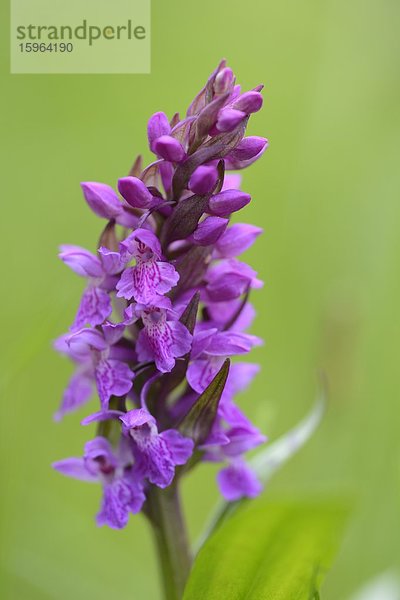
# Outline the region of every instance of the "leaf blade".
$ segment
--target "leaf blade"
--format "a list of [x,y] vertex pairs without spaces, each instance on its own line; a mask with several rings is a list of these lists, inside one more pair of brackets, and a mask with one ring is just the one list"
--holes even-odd
[[324,575],[334,555],[347,511],[341,506],[322,503],[286,504],[257,501],[225,522],[207,542],[197,557],[184,594],[184,600],[217,600],[222,597],[226,600],[310,600],[318,590]]

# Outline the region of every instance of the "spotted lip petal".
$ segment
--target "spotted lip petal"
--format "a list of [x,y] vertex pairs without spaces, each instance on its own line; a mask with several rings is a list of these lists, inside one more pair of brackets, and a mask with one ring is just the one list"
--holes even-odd
[[132,410],[120,417],[124,427],[124,433],[132,440],[136,468],[141,475],[155,485],[162,488],[168,487],[171,483],[175,473],[175,467],[186,463],[193,451],[193,441],[183,436],[176,430],[167,430],[159,433],[155,420],[145,408]]

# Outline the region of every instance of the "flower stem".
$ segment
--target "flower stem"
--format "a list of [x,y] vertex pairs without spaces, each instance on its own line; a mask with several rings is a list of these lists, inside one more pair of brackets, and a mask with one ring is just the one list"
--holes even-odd
[[186,582],[191,566],[191,557],[184,518],[182,512],[177,482],[164,490],[153,486],[148,493],[147,512],[152,526],[158,557],[161,574],[165,600],[181,600]]

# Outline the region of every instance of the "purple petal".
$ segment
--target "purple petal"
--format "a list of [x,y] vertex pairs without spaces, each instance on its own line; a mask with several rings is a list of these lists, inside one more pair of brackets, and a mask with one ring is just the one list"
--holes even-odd
[[71,378],[67,387],[64,392],[61,405],[54,417],[55,421],[60,421],[65,414],[75,411],[89,401],[93,390],[93,381],[86,371],[77,371]]
[[161,309],[143,312],[142,319],[144,324],[144,328],[139,334],[136,348],[138,355],[140,361],[149,360],[150,354],[155,362],[158,370],[162,372],[167,372],[171,371],[175,364],[175,358],[182,356],[190,351],[192,337],[184,325],[177,321],[167,321],[165,311]]
[[119,419],[122,414],[125,414],[121,411],[115,410],[103,410],[105,411],[100,411],[92,414],[86,417],[81,421],[81,425],[85,426],[90,424],[94,422],[101,422],[113,419]]
[[112,251],[104,247],[101,247],[97,250],[101,257],[101,261],[103,268],[106,273],[110,275],[114,275],[118,273],[122,270],[123,266],[119,252]]
[[132,429],[137,427],[141,427],[142,425],[150,423],[155,424],[155,419],[146,409],[142,408],[140,409],[135,409],[131,410],[124,414],[119,417],[122,422],[127,429]]
[[231,300],[239,296],[246,291],[249,287],[253,288],[257,288],[263,285],[261,281],[256,278],[256,273],[249,265],[234,259],[227,259],[218,263],[209,270],[207,275],[208,281],[207,289],[207,294],[211,302],[221,302]]
[[124,270],[116,286],[117,292],[117,297],[124,298],[128,300],[133,298],[136,292],[136,282],[138,278],[137,275],[137,271],[135,267],[131,267]]
[[116,192],[109,186],[105,184],[94,182],[83,182],[81,186],[86,200],[93,212],[99,216],[110,220],[115,219],[122,213],[122,206]]
[[94,278],[101,278],[104,274],[101,262],[98,257],[97,257],[87,250],[78,246],[66,245],[62,245],[59,257],[64,263],[80,276]]
[[233,389],[233,393],[236,394],[246,389],[250,384],[254,378],[260,371],[260,367],[258,364],[250,363],[241,363],[237,362],[237,363],[232,364],[229,374],[229,384]]
[[217,258],[232,258],[239,255],[247,250],[253,244],[256,238],[264,231],[260,228],[252,225],[237,223],[228,228],[218,240],[216,246],[216,251],[215,253]]
[[[232,324],[229,329],[232,331],[242,332],[251,326],[255,316],[255,311],[253,306],[248,301],[243,307],[241,297],[236,299],[225,302],[207,302],[207,309],[210,316],[213,321],[221,326],[232,322]],[[231,320],[236,317],[234,322]]]
[[220,278],[208,284],[206,289],[208,298],[213,302],[224,302],[235,299],[247,291],[249,284],[249,280],[246,276],[233,272],[223,274]]
[[191,359],[194,360],[198,358],[207,348],[210,344],[213,336],[218,332],[218,328],[211,328],[202,331],[196,332],[196,333],[193,339],[191,354]]
[[210,383],[221,367],[224,359],[219,357],[218,358],[208,359],[199,359],[194,361],[189,365],[186,376],[188,382],[192,389],[199,393],[202,393]]
[[242,180],[242,176],[238,174],[225,174],[223,185],[221,191],[232,190],[232,189],[239,190],[240,190]]
[[109,400],[112,395],[119,396],[123,396],[129,392],[133,384],[132,382],[134,375],[130,368],[124,363],[110,359],[99,361],[95,369],[95,379],[101,403],[103,409],[107,409]]
[[117,284],[116,288],[118,291],[117,296],[126,298],[129,301],[132,297],[138,302],[147,305],[153,304],[159,294],[163,294],[167,292],[176,285],[179,279],[179,275],[173,266],[169,263],[151,260],[145,261],[138,261],[136,266],[126,269],[122,274],[120,279]]
[[126,262],[130,261],[134,257],[141,260],[147,260],[152,258],[152,253],[159,260],[162,256],[161,245],[156,235],[151,231],[139,228],[130,234],[125,240],[120,243],[120,252],[122,260]]
[[65,340],[74,354],[81,357],[90,356],[90,351],[94,350],[100,352],[106,350],[108,346],[101,332],[95,329],[84,328],[70,335]]
[[174,357],[180,357],[185,355],[191,350],[192,336],[187,329],[181,322],[177,321],[168,321],[169,325],[172,335],[172,340],[171,351]]
[[267,439],[256,427],[252,425],[248,419],[243,416],[244,418],[241,423],[233,427],[226,432],[229,439],[229,444],[224,447],[224,452],[226,456],[235,457],[255,448],[261,444],[265,443]]
[[119,323],[115,324],[110,322],[102,325],[102,328],[104,335],[105,340],[110,346],[116,344],[122,337],[124,333],[125,329],[125,323]]
[[227,501],[234,501],[246,497],[253,498],[260,494],[262,490],[262,486],[253,471],[243,462],[237,462],[239,463],[232,464],[219,472],[217,479],[221,493]]
[[200,447],[202,449],[210,450],[229,444],[229,439],[228,437],[221,428],[217,428],[214,426],[211,432],[205,441]]
[[259,343],[259,339],[248,334],[227,331],[223,332],[220,332],[213,336],[208,346],[205,351],[208,354],[216,356],[231,356],[231,355],[248,353],[254,345]]
[[136,350],[139,362],[145,362],[154,361],[154,352],[152,344],[150,342],[149,338],[144,330],[140,330],[138,338],[136,344]]
[[129,518],[129,512],[134,514],[140,511],[145,499],[142,487],[130,485],[126,479],[118,479],[110,484],[104,486],[102,503],[100,511],[97,516],[96,521],[99,526],[106,525],[114,529],[122,529],[127,525]]
[[109,478],[113,476],[118,465],[118,462],[110,443],[106,438],[99,436],[85,444],[84,456],[85,466],[90,473],[97,477]]
[[133,450],[135,458],[135,468],[139,476],[146,478],[152,483],[162,488],[169,486],[175,474],[175,466],[179,464],[184,464],[191,455],[193,448],[193,441],[184,437],[175,430],[171,430],[158,434],[154,419],[147,421],[151,416],[146,410],[142,409],[141,411],[132,411],[133,415],[126,422],[133,420],[135,426],[129,429],[130,436],[133,441]]
[[170,429],[161,433],[160,436],[166,442],[173,461],[175,465],[181,465],[185,464],[192,454],[194,446],[193,440],[183,436],[177,430]]
[[158,261],[156,264],[158,269],[160,279],[156,286],[156,290],[158,294],[164,294],[170,291],[174,287],[176,286],[179,280],[179,274],[171,263]]
[[66,476],[74,478],[79,480],[91,482],[99,482],[99,477],[91,473],[87,469],[84,462],[84,458],[68,458],[63,460],[55,462],[52,465],[53,468],[62,474]]
[[76,331],[87,325],[94,327],[101,324],[109,317],[112,312],[111,300],[109,294],[100,288],[88,285],[82,296],[80,305],[73,324],[71,328],[72,331]]
[[135,457],[138,474],[144,477],[154,484],[161,488],[169,487],[174,477],[175,471],[175,466],[169,451],[166,441],[159,435],[155,435],[150,441],[145,441],[143,446],[139,446],[136,450]]
[[132,213],[132,209],[127,205],[126,206],[122,205],[122,212],[116,218],[116,222],[121,226],[133,229],[139,227],[139,216]]

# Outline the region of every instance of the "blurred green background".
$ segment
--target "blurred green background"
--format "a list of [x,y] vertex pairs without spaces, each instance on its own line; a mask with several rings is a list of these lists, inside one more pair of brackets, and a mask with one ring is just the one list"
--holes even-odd
[[[143,517],[135,517],[122,533],[94,526],[100,489],[61,477],[50,469],[51,461],[80,453],[89,431],[80,429],[79,420],[86,411],[57,425],[51,421],[72,368],[51,350],[51,340],[69,327],[83,283],[56,260],[58,243],[77,243],[94,249],[101,224],[83,203],[78,182],[95,179],[112,184],[127,172],[135,156],[146,147],[146,119],[155,110],[183,111],[221,57],[226,56],[245,89],[265,82],[265,109],[253,117],[249,132],[268,137],[271,145],[264,158],[244,174],[244,187],[254,198],[239,218],[265,227],[265,235],[246,256],[267,284],[252,297],[259,314],[254,330],[267,341],[251,358],[262,362],[262,372],[241,403],[272,440],[294,425],[313,404],[317,370],[324,369],[330,381],[330,402],[325,421],[309,445],[273,480],[265,494],[292,496],[317,493],[351,494],[356,509],[337,561],[323,588],[324,600],[345,600],[364,580],[398,564],[400,554],[399,337],[399,292],[400,224],[398,146],[399,124],[399,3],[394,0],[309,0],[305,2],[258,0],[252,2],[152,0],[152,74],[147,76],[11,76],[8,72],[8,8],[2,2],[1,104],[2,137],[1,146],[2,186],[1,238],[2,244],[1,443],[2,597],[6,600],[159,599],[151,541]],[[189,479],[185,489],[186,511],[195,537],[217,497],[213,467],[203,467]]]

